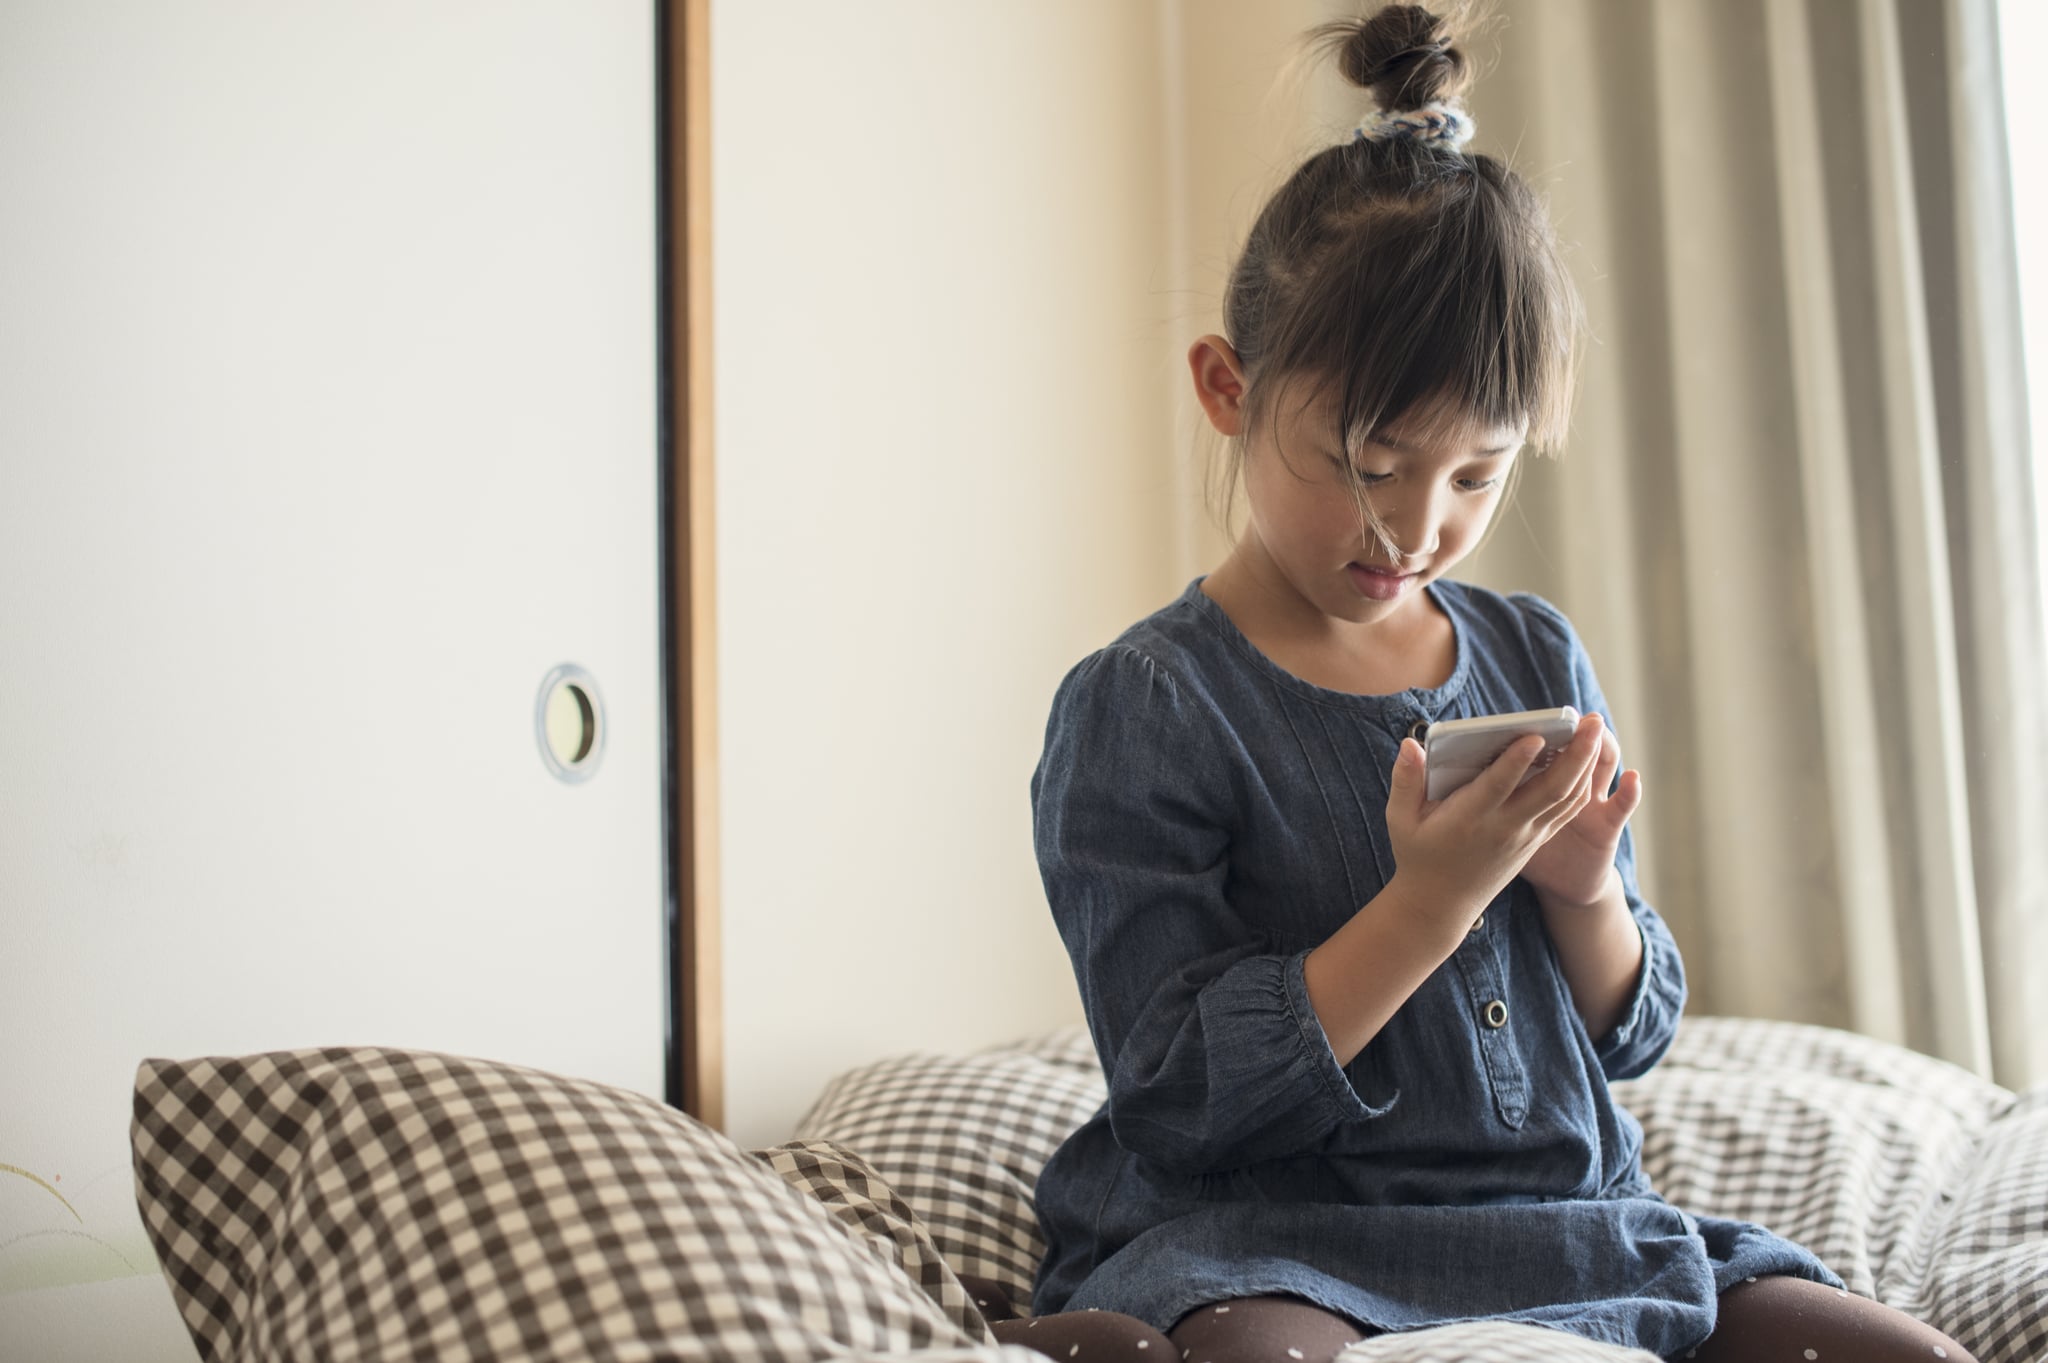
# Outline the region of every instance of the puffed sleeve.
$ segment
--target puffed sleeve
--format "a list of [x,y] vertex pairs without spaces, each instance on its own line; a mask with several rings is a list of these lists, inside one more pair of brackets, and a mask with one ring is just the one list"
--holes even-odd
[[1227,893],[1235,794],[1230,728],[1208,702],[1147,654],[1118,646],[1089,657],[1066,676],[1056,696],[1032,790],[1036,851],[1051,910],[1076,971],[1085,1011],[1108,1080],[1110,1128],[1125,1149],[1181,1173],[1204,1173],[1311,1150],[1339,1124],[1385,1111],[1364,1104],[1338,1064],[1309,1001],[1302,973],[1306,951],[1275,953],[1257,928],[1234,912]]
[[[1667,925],[1639,891],[1632,829],[1625,828],[1617,850],[1616,863],[1628,905],[1643,940],[1644,960],[1635,989],[1618,1023],[1603,1037],[1594,1039],[1595,1053],[1608,1080],[1632,1079],[1645,1073],[1665,1054],[1673,1040],[1687,995],[1682,959]],[[1569,660],[1573,706],[1583,713],[1599,713],[1622,744],[1624,767],[1630,761],[1626,737],[1614,723],[1589,656],[1567,618],[1550,603],[1532,595],[1521,594],[1512,598],[1531,613],[1539,631],[1550,635],[1556,648]]]

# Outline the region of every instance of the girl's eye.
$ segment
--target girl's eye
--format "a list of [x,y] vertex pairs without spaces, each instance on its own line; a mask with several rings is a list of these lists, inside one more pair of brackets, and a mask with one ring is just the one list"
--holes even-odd
[[1383,482],[1392,477],[1392,474],[1374,473],[1359,469],[1348,461],[1338,456],[1330,456],[1330,462],[1341,475],[1358,484],[1368,486]]
[[[1329,460],[1340,475],[1359,485],[1369,487],[1391,480],[1395,476],[1391,473],[1378,473],[1361,469],[1341,457],[1332,455]],[[1454,480],[1461,491],[1472,493],[1484,492],[1499,484],[1501,478],[1497,476],[1486,478],[1461,478]]]

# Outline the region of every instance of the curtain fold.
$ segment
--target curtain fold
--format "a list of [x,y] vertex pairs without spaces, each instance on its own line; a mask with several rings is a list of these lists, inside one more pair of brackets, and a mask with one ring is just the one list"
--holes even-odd
[[1912,1046],[2017,1087],[2048,1074],[2048,757],[2048,652],[2044,647],[2006,155],[1992,0],[1499,0],[1498,54],[1481,47],[1477,147],[1506,157],[1550,199],[1595,331],[1572,439],[1559,462],[1530,469],[1500,531],[1466,576],[1551,595],[1586,634],[1648,797],[1638,820],[1646,878],[1690,960],[1696,1011],[1783,1017],[1849,1028]]
[[1993,1073],[2012,1082],[2048,1077],[2048,791],[2048,620],[2040,608],[2042,542],[2035,489],[2042,468],[2029,443],[2008,133],[2003,120],[1996,5],[1987,1],[1936,6],[1902,5],[1901,28],[1908,49],[1944,42],[1951,79],[1936,92],[1914,88],[1914,128],[1953,156],[1922,155],[1948,171],[1945,180],[1931,175],[1918,200],[1926,238],[1943,242],[1932,299],[1953,298],[1953,311],[1933,306],[1936,372],[1944,469],[1957,486],[1948,503],[1948,544],[1958,592],[1957,638],[1962,659],[1964,746],[1970,787],[1992,794],[1972,803],[1972,866],[1982,944]]

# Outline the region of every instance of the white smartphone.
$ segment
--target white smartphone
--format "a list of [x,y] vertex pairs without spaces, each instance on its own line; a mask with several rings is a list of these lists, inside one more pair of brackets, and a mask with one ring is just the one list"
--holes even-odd
[[1543,738],[1546,745],[1521,780],[1525,782],[1550,765],[1571,740],[1581,715],[1572,707],[1507,713],[1431,723],[1424,737],[1427,775],[1427,799],[1434,801],[1443,799],[1479,775],[1518,738],[1533,733]]

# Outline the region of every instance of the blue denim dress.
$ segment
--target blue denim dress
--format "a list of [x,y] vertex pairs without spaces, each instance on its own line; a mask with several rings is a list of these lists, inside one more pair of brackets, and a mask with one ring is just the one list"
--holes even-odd
[[1317,688],[1277,666],[1243,636],[1195,579],[1179,598],[1076,666],[1058,688],[1032,790],[1037,858],[1108,1082],[1108,1101],[1047,1162],[1035,1192],[1048,1250],[1036,1283],[1033,1310],[1117,1309],[1166,1330],[1192,1308],[1237,1297],[1289,1293],[1382,1332],[1479,1319],[1536,1323],[1673,1356],[1711,1333],[1718,1292],[1750,1276],[1790,1274],[1842,1286],[1807,1250],[1752,1224],[1692,1216],[1658,1197],[1640,1169],[1641,1127],[1611,1099],[1608,1082],[1644,1074],[1669,1047],[1686,994],[1681,961],[1667,927],[1637,891],[1632,842],[1625,834],[1616,862],[1646,949],[1641,981],[1619,1025],[1596,1040],[1577,1016],[1530,887],[1518,878],[1495,899],[1471,934],[1348,1066],[1339,1066],[1306,996],[1303,959],[1378,892],[1395,867],[1383,816],[1399,742],[1416,722],[1563,705],[1607,715],[1589,660],[1566,618],[1544,600],[1440,580],[1425,588],[1455,628],[1456,666],[1442,687],[1368,696]]

